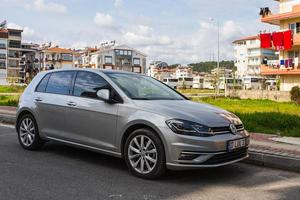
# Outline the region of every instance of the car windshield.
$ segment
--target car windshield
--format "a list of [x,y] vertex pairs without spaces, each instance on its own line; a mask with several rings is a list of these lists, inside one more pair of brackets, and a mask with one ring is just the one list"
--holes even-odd
[[184,100],[185,98],[181,95],[170,88],[164,84],[150,77],[136,74],[116,73],[107,73],[105,74],[113,80],[125,93],[126,95],[132,99],[137,100]]

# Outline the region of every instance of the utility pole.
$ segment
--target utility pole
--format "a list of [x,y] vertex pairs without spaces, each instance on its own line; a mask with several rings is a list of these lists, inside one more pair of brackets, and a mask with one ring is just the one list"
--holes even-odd
[[218,82],[220,81],[219,78],[220,61],[220,26],[219,21],[217,21],[218,31],[218,35],[217,33],[218,37],[218,46],[217,55],[218,53],[217,58],[217,93],[219,96],[220,91],[219,90],[220,83]]
[[215,20],[214,18],[210,18],[210,21],[216,21],[217,23],[217,67],[216,82],[216,92],[218,96],[220,92],[219,90],[220,82],[219,77],[220,79],[219,75],[220,65],[220,24],[219,20]]

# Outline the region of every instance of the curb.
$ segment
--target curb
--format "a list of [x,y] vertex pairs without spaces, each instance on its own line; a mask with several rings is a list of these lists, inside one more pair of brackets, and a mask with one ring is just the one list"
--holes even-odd
[[250,149],[249,152],[249,158],[243,161],[250,164],[252,164],[261,166],[265,166],[267,167],[280,169],[292,171],[296,172],[300,172],[300,159],[298,158],[273,154],[266,153],[257,151],[253,150],[255,149]]
[[0,114],[0,121],[1,123],[5,123],[14,125],[16,120],[15,116],[8,115]]

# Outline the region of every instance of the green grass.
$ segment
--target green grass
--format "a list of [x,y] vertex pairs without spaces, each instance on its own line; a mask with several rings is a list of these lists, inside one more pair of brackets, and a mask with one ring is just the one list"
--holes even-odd
[[0,96],[0,106],[16,106],[18,105],[19,97],[20,96]]
[[12,86],[0,86],[0,93],[22,93],[24,91],[25,87],[26,86],[16,86],[10,85]]
[[284,103],[276,102],[268,100],[246,100],[223,98],[193,98],[192,100],[211,104],[217,106],[234,113],[241,118],[247,130],[253,132],[282,135],[283,136],[289,136],[300,137],[300,106],[293,103]]

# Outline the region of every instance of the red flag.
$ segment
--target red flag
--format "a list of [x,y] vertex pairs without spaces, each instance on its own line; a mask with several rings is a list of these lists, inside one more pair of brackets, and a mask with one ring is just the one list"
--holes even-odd
[[271,38],[271,34],[269,33],[262,33],[264,34],[260,34],[261,48],[270,48],[272,47]]
[[290,30],[286,31],[283,33],[284,37],[284,49],[287,50],[291,49],[292,47],[292,32],[293,31]]

